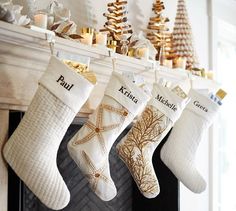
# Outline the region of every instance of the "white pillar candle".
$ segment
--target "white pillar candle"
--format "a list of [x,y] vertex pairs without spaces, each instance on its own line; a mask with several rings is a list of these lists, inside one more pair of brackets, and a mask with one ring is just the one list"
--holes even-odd
[[107,44],[107,33],[104,33],[100,32],[96,34],[96,44],[104,46],[108,45]]
[[86,34],[80,35],[84,38],[82,40],[81,38],[81,43],[89,45],[92,45],[93,39],[93,35],[88,33],[84,33]]
[[186,69],[186,65],[187,59],[183,57],[180,57],[176,59],[176,66],[175,64],[176,68],[179,68]]
[[38,12],[38,13],[34,15],[34,25],[44,29],[47,29],[47,20],[48,22],[47,18],[47,14],[43,12]]
[[208,79],[213,80],[214,78],[214,72],[211,70],[209,70],[209,72],[208,70],[206,74]]
[[90,28],[82,28],[81,32],[81,36],[84,38],[80,40],[81,42],[81,43],[89,45],[92,45],[93,41],[93,39],[94,29]]
[[138,48],[136,53],[136,57],[139,58],[143,58],[147,60],[148,58],[149,60],[149,49],[145,47],[141,47],[143,48]]
[[172,60],[164,59],[163,64],[163,66],[170,68],[174,67],[172,66],[173,64]]

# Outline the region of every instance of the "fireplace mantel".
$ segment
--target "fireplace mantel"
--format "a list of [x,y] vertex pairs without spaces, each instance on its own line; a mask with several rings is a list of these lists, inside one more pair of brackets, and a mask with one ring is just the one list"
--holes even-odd
[[[40,77],[46,68],[51,54],[48,42],[45,33],[34,31],[30,29],[13,25],[0,21],[0,107],[0,150],[7,138],[9,110],[18,110],[25,111],[31,100],[37,88],[37,82]],[[112,57],[116,57],[116,70],[120,72],[127,71],[137,73],[141,72],[147,83],[152,84],[154,81],[154,61],[139,60],[134,58],[117,54],[111,54],[108,48],[98,48],[82,44],[77,42],[56,37],[55,42],[54,53],[61,51],[68,53],[90,57],[91,59],[90,69],[95,72],[98,82],[89,99],[78,115],[85,117],[89,115],[96,107],[100,101],[112,70]],[[190,75],[189,72],[182,70],[174,70],[166,68],[159,68],[157,76],[162,77],[169,81],[181,84],[185,91],[189,89],[191,84],[193,88],[204,89],[211,91],[218,89],[219,84],[213,81]],[[1,155],[0,158],[0,210],[7,211],[7,170]]]

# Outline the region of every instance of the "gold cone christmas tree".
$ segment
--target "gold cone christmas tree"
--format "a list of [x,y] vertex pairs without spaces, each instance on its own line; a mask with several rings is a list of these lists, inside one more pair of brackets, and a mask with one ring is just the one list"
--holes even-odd
[[123,39],[122,35],[126,35],[127,40],[131,35],[132,33],[131,25],[128,22],[128,20],[127,1],[117,0],[113,2],[107,4],[108,8],[108,12],[103,14],[107,19],[107,21],[104,26],[106,28],[100,31],[109,31],[109,35],[113,38],[113,40],[119,41]]
[[166,40],[169,36],[170,38],[170,33],[168,33],[169,30],[166,24],[170,20],[166,17],[163,17],[162,13],[165,8],[163,1],[157,0],[156,1],[153,5],[152,10],[155,14],[155,16],[150,18],[148,25],[147,36],[147,37],[151,42],[157,50],[157,60],[161,59],[161,58],[163,55],[164,50],[165,52]]
[[173,48],[177,57],[183,57],[187,59],[186,69],[191,69],[197,65],[198,64],[196,55],[193,43],[193,38],[191,26],[189,22],[186,6],[185,0],[178,0],[176,17],[175,20],[173,32]]

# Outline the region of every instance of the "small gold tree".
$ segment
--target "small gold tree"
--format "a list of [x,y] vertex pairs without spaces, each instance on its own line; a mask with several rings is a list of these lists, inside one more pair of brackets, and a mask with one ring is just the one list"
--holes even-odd
[[147,37],[151,42],[153,44],[157,51],[158,52],[156,57],[158,61],[159,60],[162,60],[162,53],[165,51],[166,39],[169,36],[166,36],[169,29],[166,25],[167,22],[169,22],[169,18],[165,17],[162,15],[163,11],[165,8],[164,3],[160,0],[156,0],[156,1],[153,5],[152,10],[155,14],[155,16],[150,18],[147,29]]
[[118,42],[122,49],[122,46],[120,45],[127,46],[128,42],[127,39],[132,35],[132,31],[131,26],[128,21],[127,1],[119,0],[115,1],[107,4],[108,8],[108,12],[103,14],[107,19],[107,20],[104,25],[105,29],[99,30],[102,31],[107,31],[109,32],[109,36],[114,40],[118,41]]

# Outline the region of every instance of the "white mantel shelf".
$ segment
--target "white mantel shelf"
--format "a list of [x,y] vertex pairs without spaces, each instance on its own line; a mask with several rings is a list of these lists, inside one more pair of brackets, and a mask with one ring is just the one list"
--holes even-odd
[[[14,25],[0,21],[0,42],[1,46],[0,55],[0,109],[17,110],[26,110],[37,88],[37,82],[40,77],[46,68],[50,57],[50,50],[49,45],[46,39],[46,34],[41,32],[37,32],[30,29]],[[81,113],[89,114],[98,104],[103,94],[103,92],[112,70],[112,59],[109,55],[109,50],[105,48],[103,49],[85,45],[77,42],[57,37],[56,36],[55,41],[54,53],[61,51],[72,54],[86,56],[91,58],[91,62],[90,69],[96,73],[98,79],[98,83],[86,105],[82,108]],[[145,79],[150,84],[154,82],[154,73],[152,70],[154,62],[141,60],[118,54],[113,54],[116,58],[116,67],[117,71],[131,71],[135,73],[142,72]],[[158,77],[163,77],[170,81],[177,83],[179,82],[185,89],[189,89],[189,73],[185,71],[174,70],[165,68],[161,68],[158,72]],[[193,88],[198,88],[212,90],[216,90],[219,86],[216,82],[198,77],[193,76]]]

